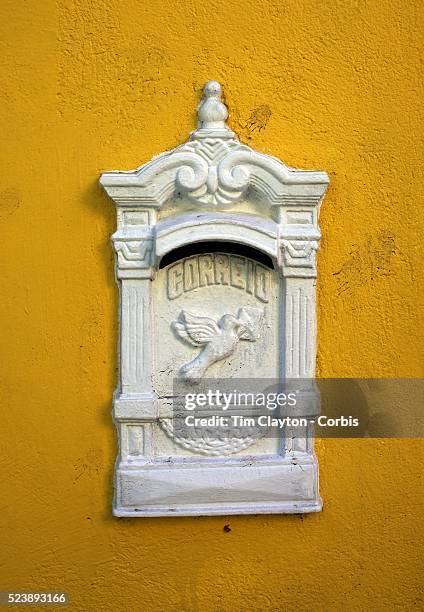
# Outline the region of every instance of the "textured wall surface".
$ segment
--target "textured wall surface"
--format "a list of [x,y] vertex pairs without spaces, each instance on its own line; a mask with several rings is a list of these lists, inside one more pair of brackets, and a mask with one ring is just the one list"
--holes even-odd
[[410,0],[239,1],[99,0],[1,0],[2,146],[1,150],[0,215],[2,241],[0,318],[2,322],[2,416],[1,589],[64,589],[71,594],[74,610],[130,611],[265,610],[339,611],[421,609],[420,544],[424,536],[422,516],[424,448],[420,440],[318,440],[324,512],[316,515],[120,520],[111,517],[112,471],[117,445],[110,414],[115,375],[117,291],[114,282],[112,252],[108,238],[114,229],[113,206],[96,184],[100,173],[110,168],[130,169],[184,140],[194,125],[196,105],[204,82],[212,78],[222,81],[232,126],[249,145],[282,158],[288,165],[328,170],[332,182],[321,213],[323,240],[319,260],[319,374],[323,376],[422,376],[418,315],[422,283],[419,254],[422,239],[420,113],[420,34],[424,28],[422,3]]

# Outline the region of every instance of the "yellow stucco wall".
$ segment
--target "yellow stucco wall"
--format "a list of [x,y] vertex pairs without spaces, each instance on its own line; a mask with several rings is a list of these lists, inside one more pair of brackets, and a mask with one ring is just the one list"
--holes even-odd
[[293,610],[320,612],[347,610],[413,610],[422,608],[420,547],[424,534],[422,517],[424,450],[421,440],[373,440],[317,441],[324,511],[317,515],[120,520],[111,517],[112,473],[117,441],[110,416],[115,367],[117,293],[113,275],[113,258],[108,238],[114,229],[114,207],[97,185],[99,174],[108,168],[130,169],[184,140],[193,126],[202,83],[213,77],[223,84],[232,127],[255,148],[280,157],[290,165],[328,170],[332,181],[322,209],[323,242],[319,260],[319,374],[323,376],[422,376],[418,313],[422,283],[419,254],[422,232],[420,140],[420,33],[423,29],[422,3],[415,0],[236,1],[98,0],[1,0],[2,128],[0,204],[1,237],[2,413],[1,589],[64,589],[71,594],[74,610],[128,611]]

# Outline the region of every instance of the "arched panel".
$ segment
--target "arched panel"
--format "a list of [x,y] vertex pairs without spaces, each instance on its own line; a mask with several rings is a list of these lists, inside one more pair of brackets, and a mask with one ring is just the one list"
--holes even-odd
[[193,243],[212,242],[222,242],[233,243],[249,247],[265,254],[275,262],[278,258],[278,225],[270,219],[263,219],[249,215],[220,213],[219,215],[211,213],[198,214],[193,213],[171,218],[158,223],[156,227],[156,255],[159,260],[168,253],[176,249]]

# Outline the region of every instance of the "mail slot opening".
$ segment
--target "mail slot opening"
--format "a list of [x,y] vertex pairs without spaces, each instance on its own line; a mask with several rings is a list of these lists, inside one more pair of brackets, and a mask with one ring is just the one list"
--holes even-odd
[[178,261],[196,255],[207,253],[226,253],[230,255],[234,255],[254,260],[262,265],[274,270],[273,260],[265,253],[247,245],[225,241],[207,241],[188,244],[177,248],[164,255],[160,262],[160,269]]

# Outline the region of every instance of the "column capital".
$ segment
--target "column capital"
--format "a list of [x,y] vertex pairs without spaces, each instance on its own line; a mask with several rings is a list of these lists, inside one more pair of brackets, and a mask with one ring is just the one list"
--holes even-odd
[[141,228],[130,230],[126,229],[119,229],[112,237],[112,241],[116,255],[116,270],[118,279],[127,278],[153,278],[155,270],[154,263],[154,234],[150,228]]
[[317,273],[316,264],[316,253],[319,247],[320,237],[320,232],[315,226],[299,226],[280,227],[279,238],[279,246],[278,250],[280,271],[283,277],[301,277],[305,278],[316,277]]

